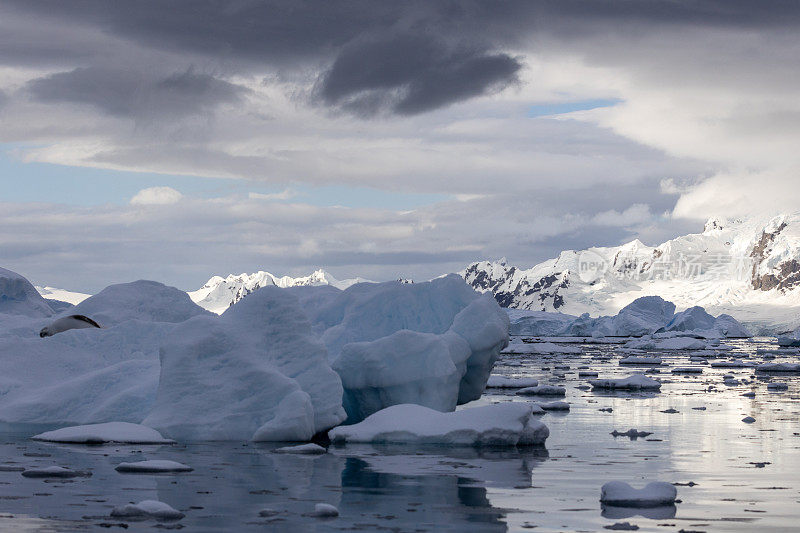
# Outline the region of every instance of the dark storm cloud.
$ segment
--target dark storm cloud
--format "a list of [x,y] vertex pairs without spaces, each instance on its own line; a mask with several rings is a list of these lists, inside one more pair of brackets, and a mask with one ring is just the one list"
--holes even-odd
[[[210,0],[111,2],[104,0],[0,0],[0,10],[30,23],[11,26],[0,32],[0,62],[21,64],[50,63],[58,60],[79,62],[71,67],[100,67],[100,63],[124,64],[134,48],[185,58],[189,64],[200,58],[214,62],[230,74],[314,70],[320,72],[317,88],[320,102],[366,116],[383,110],[405,115],[421,113],[503,88],[514,81],[521,62],[507,51],[530,37],[553,35],[576,40],[595,33],[648,32],[656,25],[779,27],[797,24],[800,13],[797,2],[782,1],[632,2],[610,1],[408,1],[236,1]],[[102,76],[103,71],[77,70],[36,86],[37,96],[53,95],[46,85],[64,84],[66,92],[92,75],[101,77],[97,106],[114,114],[132,114],[125,99],[132,96],[130,86]],[[222,95],[223,100],[235,93],[209,77],[161,88],[154,101],[177,102],[168,96],[187,88],[190,110]],[[116,43],[116,47],[97,46],[103,37]],[[90,98],[73,93],[74,101]],[[200,95],[192,92],[205,83]]]
[[181,116],[208,112],[221,103],[232,103],[239,100],[245,89],[207,74],[197,73],[192,70],[154,78],[151,74],[120,69],[87,67],[59,73],[31,81],[27,88],[34,98],[44,102],[55,103],[61,102],[91,105],[111,115],[127,117],[167,116]]
[[342,106],[362,114],[371,114],[386,107],[399,114],[411,115],[431,110],[503,87],[516,80],[516,74],[521,66],[519,61],[504,53],[492,54],[484,50],[465,47],[461,49],[450,49],[442,42],[430,36],[410,33],[381,40],[361,42],[342,51],[321,81],[320,92],[322,99],[329,104]]

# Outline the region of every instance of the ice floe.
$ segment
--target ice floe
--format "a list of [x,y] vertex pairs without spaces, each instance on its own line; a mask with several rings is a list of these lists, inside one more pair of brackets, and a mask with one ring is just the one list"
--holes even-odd
[[338,427],[328,432],[332,443],[404,443],[459,446],[504,446],[543,445],[550,433],[546,425],[532,417],[531,406],[525,403],[508,402],[466,409],[450,413],[443,413],[422,406],[410,404],[392,406],[373,414],[358,424]]
[[618,378],[592,379],[588,381],[594,389],[649,390],[659,390],[661,387],[661,382],[648,377],[641,373],[637,373],[625,378]]
[[492,374],[487,381],[487,388],[514,388],[533,387],[539,384],[538,380],[534,378],[522,377],[511,377]]
[[146,426],[124,422],[110,422],[106,423],[66,427],[32,436],[33,440],[67,443],[92,444],[111,443],[144,444],[167,444],[175,442],[163,437],[158,431]]
[[163,502],[155,500],[145,500],[135,504],[129,504],[114,508],[110,513],[112,517],[121,518],[152,518],[160,520],[178,520],[184,517],[185,514],[175,509],[169,505]]
[[131,473],[160,473],[183,472],[189,472],[194,470],[192,467],[175,461],[167,460],[145,460],[134,462],[123,462],[118,464],[114,469],[120,472]]

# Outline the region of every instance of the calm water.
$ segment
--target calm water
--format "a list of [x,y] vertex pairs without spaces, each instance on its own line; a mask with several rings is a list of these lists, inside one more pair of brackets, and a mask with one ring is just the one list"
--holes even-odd
[[[187,514],[181,522],[125,521],[129,531],[182,527],[189,531],[525,531],[597,531],[616,522],[632,522],[643,531],[798,531],[800,517],[800,375],[757,376],[752,383],[732,387],[722,384],[722,374],[731,373],[750,381],[755,373],[749,369],[715,369],[705,366],[703,375],[672,375],[668,366],[661,367],[662,391],[656,394],[627,393],[601,394],[575,388],[587,382],[577,377],[578,370],[593,369],[603,377],[624,376],[637,369],[618,366],[614,346],[584,345],[580,356],[504,356],[495,373],[538,377],[541,382],[565,385],[571,412],[543,416],[551,431],[546,450],[485,450],[360,446],[332,447],[326,456],[308,457],[270,453],[274,446],[233,443],[208,443],[185,446],[74,446],[38,443],[7,433],[0,450],[2,468],[58,465],[93,471],[93,477],[50,481],[23,478],[18,471],[0,471],[0,529],[19,531],[74,531],[118,529],[123,522],[108,516],[113,507],[152,498],[163,501]],[[656,480],[678,483],[678,506],[643,511],[600,508],[600,486],[608,480],[624,480],[637,486]],[[121,461],[170,458],[196,468],[192,473],[151,475],[117,473],[113,468]],[[768,338],[733,342],[735,355],[761,361],[772,346]],[[306,516],[319,501],[336,505],[342,514],[333,520]],[[498,401],[536,401],[492,389],[477,404]],[[608,434],[633,428],[654,433],[636,441]],[[669,366],[690,366],[687,353],[661,354]],[[787,382],[790,390],[779,393],[766,392],[768,380]],[[799,360],[795,352],[784,352],[776,360]],[[277,514],[267,518],[258,517],[261,509],[273,509]],[[747,415],[757,418],[753,425],[740,422]],[[753,399],[740,396],[751,389],[757,393]]]

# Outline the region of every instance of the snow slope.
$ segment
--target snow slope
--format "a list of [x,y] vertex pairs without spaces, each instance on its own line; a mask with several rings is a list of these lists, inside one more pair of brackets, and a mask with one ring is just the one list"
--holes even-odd
[[282,288],[301,286],[312,286],[329,285],[340,289],[344,289],[357,283],[368,282],[368,280],[357,278],[339,281],[326,271],[320,269],[307,276],[294,278],[288,276],[278,277],[268,272],[261,271],[251,274],[244,273],[237,275],[231,274],[224,278],[220,276],[214,276],[200,289],[188,293],[191,299],[200,306],[210,311],[220,314],[249,294],[262,287],[269,286],[276,286]]
[[709,219],[702,233],[682,236],[652,247],[635,240],[620,246],[591,248],[582,251],[566,250],[557,257],[525,270],[509,265],[505,261],[473,263],[460,273],[475,290],[492,292],[502,307],[538,311],[556,311],[573,315],[613,315],[636,298],[649,295],[656,295],[675,303],[679,310],[701,305],[712,314],[728,313],[756,333],[790,331],[800,324],[800,212],[792,214],[743,220]]

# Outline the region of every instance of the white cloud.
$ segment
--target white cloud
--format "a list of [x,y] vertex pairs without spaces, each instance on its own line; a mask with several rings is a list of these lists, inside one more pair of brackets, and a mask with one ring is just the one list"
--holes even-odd
[[614,226],[627,227],[646,222],[652,218],[649,206],[645,204],[635,204],[621,212],[616,210],[609,210],[596,214],[592,219],[593,223],[603,226]]
[[170,187],[151,187],[139,191],[130,201],[130,205],[168,205],[178,203],[184,196],[178,191]]
[[260,193],[252,192],[248,193],[248,198],[256,200],[279,201],[289,200],[297,195],[297,193],[291,189],[287,188],[282,191],[277,193]]

